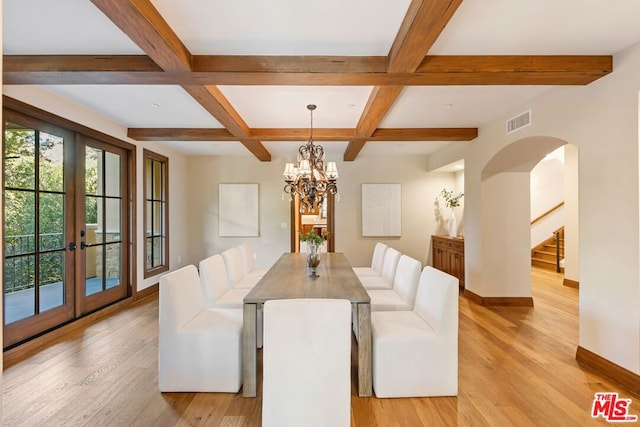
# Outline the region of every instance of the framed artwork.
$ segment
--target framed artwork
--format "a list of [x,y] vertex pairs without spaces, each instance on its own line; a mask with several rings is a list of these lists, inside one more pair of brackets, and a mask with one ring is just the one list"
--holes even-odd
[[219,206],[219,237],[259,237],[259,188],[258,184],[219,184],[219,196],[218,200]]
[[401,184],[362,184],[362,237],[401,237]]

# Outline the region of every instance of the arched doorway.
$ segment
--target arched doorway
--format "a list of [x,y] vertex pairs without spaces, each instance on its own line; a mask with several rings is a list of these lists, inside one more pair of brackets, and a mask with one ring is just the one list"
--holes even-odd
[[[480,297],[485,305],[532,305],[531,276],[530,172],[547,154],[568,142],[554,137],[539,136],[524,138],[514,142],[505,147],[492,156],[481,171],[480,193],[481,213],[478,227],[480,247],[480,261],[474,271],[469,292]],[[577,228],[571,231],[577,234]],[[577,206],[577,195],[574,202]],[[577,239],[575,234],[570,238]]]

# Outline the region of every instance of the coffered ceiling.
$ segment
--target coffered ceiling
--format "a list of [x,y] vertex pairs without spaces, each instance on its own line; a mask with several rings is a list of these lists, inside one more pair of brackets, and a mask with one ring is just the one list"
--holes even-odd
[[308,138],[309,116],[305,105],[315,102],[314,139],[322,142],[328,155],[350,161],[363,157],[393,154],[427,154],[447,144],[465,144],[477,135],[477,127],[557,85],[585,85],[613,71],[612,55],[640,40],[640,2],[633,0],[541,0],[533,2],[506,0],[364,0],[311,2],[306,0],[179,0],[4,0],[3,5],[4,84],[17,93],[27,85],[39,85],[127,127],[131,138],[169,145],[188,154],[236,155],[254,156],[262,161],[293,157],[297,146]]

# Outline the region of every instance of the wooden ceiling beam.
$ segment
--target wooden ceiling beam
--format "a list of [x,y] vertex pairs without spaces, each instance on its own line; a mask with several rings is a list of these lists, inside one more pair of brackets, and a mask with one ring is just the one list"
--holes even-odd
[[373,141],[470,141],[478,137],[478,128],[379,128],[374,131],[368,140]]
[[376,86],[372,90],[358,123],[356,127],[356,133],[358,137],[363,138],[369,137],[377,127],[393,104],[403,88],[403,86]]
[[354,161],[366,143],[366,139],[370,137],[393,104],[403,88],[402,86],[375,86],[372,90],[358,123],[356,129],[356,135],[358,139],[350,141],[343,155],[343,161]]
[[236,141],[233,135],[226,129],[222,128],[128,128],[127,133],[128,137],[137,141]]
[[135,43],[159,66],[165,71],[191,71],[191,54],[158,11],[149,0],[90,0],[99,9]]
[[3,55],[3,69],[7,68],[8,70],[16,72],[76,72],[80,73],[101,72],[138,72],[142,73],[157,72],[163,72],[162,68],[158,65],[147,55]]
[[[310,132],[309,128],[252,128],[251,133],[252,137],[266,141],[305,141],[309,139]],[[355,129],[349,128],[313,128],[313,141],[344,141],[349,139],[355,137]]]
[[597,71],[587,70],[579,72],[549,72],[545,71],[465,72],[374,74],[348,73],[339,74],[307,73],[177,73],[153,72],[146,73],[132,72],[73,72],[67,71],[55,72],[3,71],[3,85],[106,85],[110,84],[129,85],[226,85],[255,86],[412,86],[517,85],[586,85],[606,75],[612,71],[603,69]]
[[[168,24],[149,0],[90,0],[132,40],[136,43],[163,72],[172,73],[192,73],[192,55]],[[249,128],[221,92],[214,86],[181,84],[182,88],[188,93],[250,151],[261,161],[271,161],[271,156],[261,142],[246,139],[249,133]],[[139,67],[152,68],[149,63],[139,59]]]
[[413,0],[403,21],[388,55],[388,72],[413,72],[420,64],[462,2],[462,0]]
[[[226,71],[206,69],[191,72],[173,73],[164,72],[148,57],[143,55],[125,56],[38,56],[10,55],[3,58],[4,84],[130,84],[197,85],[286,85],[379,86],[450,85],[585,85],[612,72],[612,56],[426,56],[415,73],[400,73],[372,72],[376,67],[365,66],[358,68],[360,61],[335,67],[323,66],[317,69],[313,68],[317,61],[300,67],[296,72],[291,71],[287,61],[279,65],[277,60],[272,61],[269,69],[258,71],[259,66],[245,67],[243,71],[234,70]],[[336,72],[340,68],[348,68],[349,71]],[[258,58],[248,62],[260,62]],[[301,64],[305,57],[292,57],[301,59]]]
[[[383,57],[287,56],[217,56],[193,57],[194,64],[190,72],[164,73],[173,78],[199,74],[215,76],[270,75],[278,74],[301,75],[315,74],[332,76],[371,75],[399,76],[450,73],[478,74],[483,73],[532,73],[598,73],[612,70],[612,56],[608,55],[434,55],[423,57],[415,71],[410,73],[387,72],[386,62]],[[151,74],[164,71],[149,56],[143,55],[3,55],[3,71],[13,73],[48,72],[54,74],[60,72],[92,73],[113,72]],[[175,85],[184,82],[181,80],[174,80]],[[206,58],[200,61],[196,58]]]
[[181,87],[188,93],[204,108],[213,116],[233,135],[237,137],[248,137],[250,133],[249,127],[239,115],[216,86],[202,86],[198,85],[194,86],[186,85]]
[[284,56],[219,55],[210,56],[194,56],[193,63],[193,71],[198,72],[281,73],[387,73],[387,58],[383,56],[303,56],[298,55]]
[[187,92],[204,108],[213,116],[238,140],[252,153],[261,161],[271,161],[271,155],[261,143],[260,141],[250,139],[250,129],[219,89],[215,86],[194,86],[186,85],[181,87]]
[[[469,141],[477,137],[478,128],[383,128],[374,130],[368,140],[375,141]],[[238,139],[226,129],[220,128],[129,128],[126,136],[139,141],[234,141]],[[274,142],[305,141],[309,138],[309,128],[255,128],[250,130],[250,136],[244,139],[248,141],[269,141]],[[356,130],[351,128],[314,128],[314,141],[339,141],[356,140]]]
[[542,74],[547,73],[565,73],[569,74],[576,73],[584,74],[589,73],[605,74],[612,72],[612,56],[608,55],[469,55],[433,55],[424,57],[415,71],[416,74],[437,74],[441,73],[464,74],[521,73],[525,74],[530,73]]
[[368,140],[364,139],[355,139],[350,141],[343,155],[343,161],[353,161],[358,155]]
[[[388,72],[414,73],[435,41],[460,5],[463,0],[412,0],[388,55]],[[361,116],[357,129],[358,140],[351,141],[343,157],[345,161],[353,161],[364,146],[361,140],[369,137],[385,116],[401,92],[402,87],[396,86],[376,86],[372,91],[366,107]]]

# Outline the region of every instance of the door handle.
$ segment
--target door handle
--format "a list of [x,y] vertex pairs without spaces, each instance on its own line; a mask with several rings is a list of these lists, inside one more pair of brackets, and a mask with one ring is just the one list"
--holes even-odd
[[80,249],[83,250],[87,247],[86,243],[83,241],[81,241],[80,245]]
[[77,247],[78,246],[74,243],[76,242],[70,242],[68,246],[68,250],[70,251],[74,251]]

